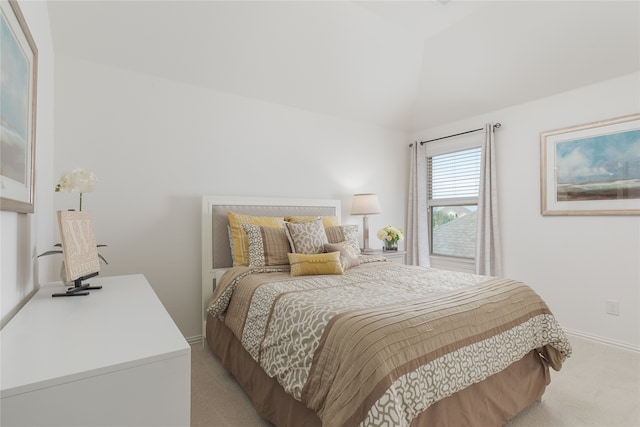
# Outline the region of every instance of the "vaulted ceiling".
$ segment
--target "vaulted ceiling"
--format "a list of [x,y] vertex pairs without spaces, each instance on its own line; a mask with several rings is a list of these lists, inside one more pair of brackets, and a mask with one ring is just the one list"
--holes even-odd
[[640,70],[640,1],[372,1],[134,1],[55,1],[48,3],[55,54],[87,60],[238,95],[410,132],[528,101]]

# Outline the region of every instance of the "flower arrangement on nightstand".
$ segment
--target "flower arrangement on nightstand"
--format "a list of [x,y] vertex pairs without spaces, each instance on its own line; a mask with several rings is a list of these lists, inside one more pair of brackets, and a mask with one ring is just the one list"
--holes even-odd
[[384,244],[383,251],[398,251],[398,241],[404,239],[403,230],[399,228],[391,226],[386,226],[376,232],[378,239],[382,240]]

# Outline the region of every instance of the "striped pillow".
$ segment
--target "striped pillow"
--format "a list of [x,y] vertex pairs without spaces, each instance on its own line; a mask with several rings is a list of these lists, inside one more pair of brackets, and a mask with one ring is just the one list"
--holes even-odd
[[247,224],[241,225],[247,234],[248,242],[248,248],[249,266],[261,266],[284,265],[290,264],[287,255],[291,250],[284,228],[278,227],[270,227]]
[[[284,221],[289,222],[296,223],[307,222],[312,221],[318,218],[317,216],[285,216]],[[337,216],[321,216],[324,228],[325,227],[337,226],[340,225],[340,221]]]
[[233,263],[234,266],[247,266],[249,263],[247,234],[242,227],[243,224],[249,224],[274,227],[282,227],[283,216],[278,217],[268,216],[255,216],[228,211],[227,215],[231,232],[231,243]]
[[325,230],[329,243],[338,243],[345,242],[356,254],[360,254],[360,249],[358,231],[358,225],[344,225],[340,226],[327,227]]

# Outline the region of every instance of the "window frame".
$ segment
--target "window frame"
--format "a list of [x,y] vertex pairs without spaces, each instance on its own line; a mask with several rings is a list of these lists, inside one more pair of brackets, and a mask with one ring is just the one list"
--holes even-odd
[[475,272],[475,256],[472,258],[435,254],[433,253],[432,208],[440,206],[464,206],[473,205],[477,206],[478,202],[478,197],[467,197],[434,199],[429,199],[429,185],[431,185],[431,178],[429,174],[428,166],[430,157],[471,149],[480,148],[481,150],[480,154],[481,160],[483,155],[482,148],[482,134],[469,134],[450,139],[431,142],[427,144],[425,151],[425,164],[427,168],[427,230],[429,241],[429,257],[431,261],[431,266],[435,268],[443,268],[461,271]]

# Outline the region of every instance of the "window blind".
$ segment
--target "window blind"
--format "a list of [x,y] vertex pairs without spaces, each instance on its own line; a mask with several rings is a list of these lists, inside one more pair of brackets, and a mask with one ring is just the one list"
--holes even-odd
[[460,198],[478,197],[480,172],[481,154],[481,147],[474,148],[438,155],[427,158],[428,196],[429,200]]

